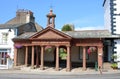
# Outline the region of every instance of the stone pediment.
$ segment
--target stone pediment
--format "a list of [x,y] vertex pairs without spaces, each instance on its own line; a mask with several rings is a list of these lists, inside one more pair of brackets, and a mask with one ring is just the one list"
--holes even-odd
[[47,28],[39,32],[38,32],[31,37],[31,39],[70,39],[72,38],[68,35],[62,32],[55,29],[51,27],[47,27]]

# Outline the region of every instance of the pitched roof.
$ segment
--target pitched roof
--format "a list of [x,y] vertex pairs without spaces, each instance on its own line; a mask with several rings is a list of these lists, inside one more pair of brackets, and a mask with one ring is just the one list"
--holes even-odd
[[68,36],[70,36],[74,38],[113,38],[114,37],[115,38],[120,36],[115,35],[111,35],[111,33],[107,30],[84,30],[82,31],[68,31],[63,33],[70,35]]
[[[47,34],[48,32],[49,36],[48,37],[50,37],[51,40],[52,36],[50,36],[51,31],[53,35],[58,35],[68,39],[71,39],[71,36],[68,35],[58,30],[57,30],[51,27],[48,27],[36,33],[36,34],[34,34],[33,36],[31,36],[31,38],[35,38],[40,35]],[[55,38],[57,38],[56,36]],[[53,33],[54,33],[54,34]],[[55,33],[56,33],[56,34]]]
[[11,29],[19,27],[24,25],[25,26],[34,26],[37,32],[38,31],[39,31],[43,29],[39,24],[35,23],[35,24],[31,22],[29,23],[24,23],[12,24],[0,24],[0,29]]
[[[42,35],[47,32],[50,31],[52,31],[59,35],[64,37],[68,39],[71,39],[72,37],[62,32],[55,29],[51,27],[48,27],[38,32],[26,32],[12,39],[15,40],[19,39],[17,40],[22,39],[26,39],[35,38],[40,35]],[[55,36],[55,38],[56,38],[56,37]]]
[[[63,32],[63,31],[58,31],[58,32],[61,32],[62,34],[68,35],[68,36],[76,39],[84,39],[84,38],[120,38],[120,36],[117,35],[111,35],[111,33],[108,30],[84,30],[84,31],[66,31],[66,32]],[[14,39],[29,39],[30,37],[34,36],[40,32],[27,32],[17,37],[16,37]],[[44,30],[40,31],[41,32]],[[45,29],[44,29],[45,30]],[[46,30],[47,30],[47,29]]]
[[44,29],[43,28],[43,27],[37,23],[35,21],[35,25],[37,32]]
[[24,33],[12,39],[28,39],[33,35],[38,32],[27,32],[25,33]]
[[0,24],[0,29],[6,29],[19,27],[20,26],[25,24]]

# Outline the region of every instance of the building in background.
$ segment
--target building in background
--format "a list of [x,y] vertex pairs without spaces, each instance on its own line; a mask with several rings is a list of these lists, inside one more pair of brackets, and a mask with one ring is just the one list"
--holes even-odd
[[12,67],[13,63],[12,63],[14,56],[14,43],[12,41],[13,38],[22,34],[26,32],[36,32],[42,30],[42,27],[36,23],[35,24],[35,19],[32,12],[28,10],[24,10],[22,9],[23,10],[18,10],[16,13],[16,17],[10,20],[4,24],[0,24],[0,69],[7,69],[11,67]]
[[[107,29],[111,32],[112,35],[120,35],[120,0],[104,0],[103,6],[104,8],[104,13],[105,27]],[[109,49],[108,51],[112,54],[109,55],[113,54],[117,54],[118,58],[117,56],[117,61],[119,65],[120,57],[120,39],[112,39],[111,42],[109,41],[110,44]]]

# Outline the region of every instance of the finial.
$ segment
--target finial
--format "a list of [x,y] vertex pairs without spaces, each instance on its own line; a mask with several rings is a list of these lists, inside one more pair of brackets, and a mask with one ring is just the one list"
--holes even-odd
[[50,8],[50,12],[53,12],[53,7],[54,7],[51,2]]
[[50,12],[53,12],[52,8],[51,10],[50,8]]

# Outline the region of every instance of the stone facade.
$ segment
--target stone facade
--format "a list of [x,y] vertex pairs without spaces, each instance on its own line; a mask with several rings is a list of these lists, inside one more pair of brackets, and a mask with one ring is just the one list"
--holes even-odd
[[[83,70],[87,70],[85,69],[87,68],[89,63],[93,63],[98,62],[98,67],[101,68],[103,67],[103,42],[106,36],[108,36],[107,33],[103,33],[101,29],[101,31],[95,31],[95,34],[97,34],[97,36],[91,33],[87,35],[90,35],[90,37],[85,37],[87,34],[84,37],[85,32],[79,32],[81,31],[76,32],[75,31],[71,37],[71,33],[59,31],[55,29],[54,24],[55,19],[55,15],[52,13],[49,14],[51,15],[47,15],[48,19],[49,17],[48,23],[50,23],[49,21],[51,21],[53,25],[49,25],[44,29],[41,31],[34,33],[25,33],[13,39],[15,48],[14,55],[14,65],[16,66],[20,65],[31,66],[31,68],[40,67],[41,70],[45,69],[45,67],[43,67],[47,64],[44,62],[51,63],[52,63],[51,67],[53,65],[57,71],[60,69],[62,60],[61,61],[60,55],[60,51],[59,53],[60,48],[65,48],[66,52],[66,59],[63,61],[66,61],[65,65],[66,69],[66,71],[70,71],[73,65],[74,67],[76,62],[77,63],[83,67]],[[96,52],[92,53],[88,55],[88,48],[90,47],[94,47],[96,48]],[[54,48],[50,53],[46,52],[46,46],[50,46],[53,48]],[[22,53],[21,53],[20,49],[21,50],[22,48]],[[78,35],[79,36],[77,38],[76,35]],[[21,46],[19,49],[18,46]],[[79,35],[80,33],[81,35],[80,37]],[[106,32],[105,29],[104,32]],[[51,10],[49,11],[51,12]],[[99,32],[101,33],[98,33]]]

